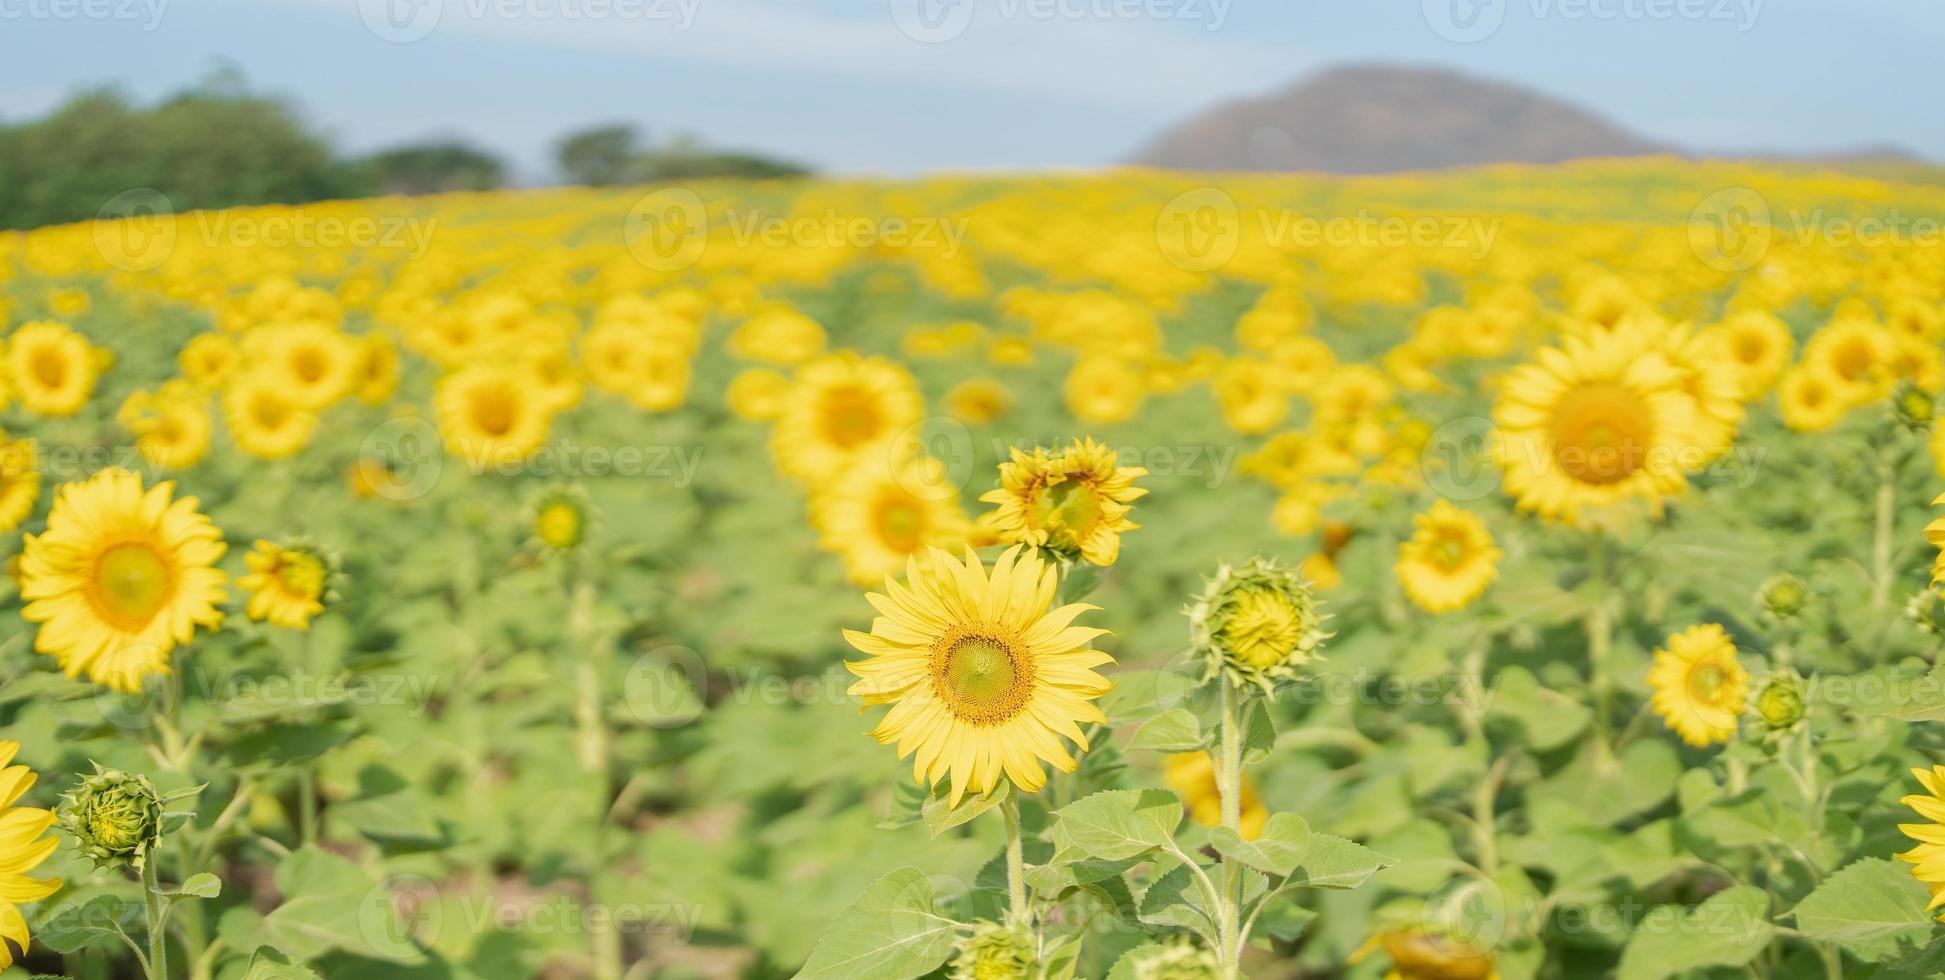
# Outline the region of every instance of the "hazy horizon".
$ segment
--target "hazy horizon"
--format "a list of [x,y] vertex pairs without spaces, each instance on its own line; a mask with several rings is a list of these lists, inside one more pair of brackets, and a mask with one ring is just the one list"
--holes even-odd
[[909,175],[933,171],[1096,167],[1120,162],[1168,125],[1216,102],[1271,91],[1327,67],[1377,62],[1448,68],[1529,87],[1588,109],[1647,138],[1703,152],[1819,153],[1892,145],[1945,160],[1945,130],[1929,125],[1927,56],[1945,42],[1945,6],[1916,7],[1891,0],[1800,0],[1787,6],[1754,0],[1424,0],[1287,4],[1239,0],[239,0],[0,0],[0,122],[40,115],[80,89],[111,85],[146,103],[192,84],[222,63],[236,66],[253,88],[289,98],[345,151],[358,152],[429,138],[460,138],[503,156],[523,184],[551,177],[551,142],[574,127],[625,120],[659,138],[687,131],[714,145],[793,157],[833,173]]

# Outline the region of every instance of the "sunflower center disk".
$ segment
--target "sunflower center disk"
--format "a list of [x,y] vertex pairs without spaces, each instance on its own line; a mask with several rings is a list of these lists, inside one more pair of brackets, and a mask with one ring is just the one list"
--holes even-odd
[[846,389],[833,392],[826,398],[824,416],[825,430],[830,441],[842,448],[852,448],[868,442],[877,435],[880,425],[875,401],[863,390]]
[[1285,599],[1266,590],[1254,589],[1239,592],[1231,602],[1221,632],[1221,641],[1234,654],[1253,666],[1266,669],[1282,662],[1296,647],[1303,635],[1303,623],[1299,612]]
[[1712,665],[1702,665],[1694,669],[1690,674],[1689,685],[1692,693],[1698,700],[1711,705],[1716,704],[1720,697],[1722,688],[1726,680],[1723,670],[1719,667]]
[[473,418],[480,430],[492,436],[503,436],[513,429],[515,411],[508,394],[497,391],[488,391],[480,393],[473,405]]
[[1618,483],[1644,468],[1653,423],[1649,407],[1638,394],[1619,384],[1592,384],[1562,395],[1549,420],[1555,461],[1562,471],[1579,482],[1597,485]]
[[119,624],[137,627],[145,625],[164,604],[171,589],[171,577],[167,562],[152,548],[142,543],[115,546],[103,552],[97,561],[93,581],[97,603],[106,618]]
[[876,528],[880,538],[889,548],[902,553],[909,553],[918,551],[925,522],[918,509],[910,500],[894,495],[881,502],[874,515]]
[[1092,532],[1101,516],[1100,501],[1092,489],[1081,483],[1069,480],[1047,488],[1041,499],[1042,527],[1064,529],[1078,542],[1085,540]]
[[1031,669],[1012,646],[994,637],[968,634],[952,641],[935,657],[934,670],[938,686],[949,708],[955,716],[975,724],[997,724],[1011,718],[1023,707],[1032,686]]

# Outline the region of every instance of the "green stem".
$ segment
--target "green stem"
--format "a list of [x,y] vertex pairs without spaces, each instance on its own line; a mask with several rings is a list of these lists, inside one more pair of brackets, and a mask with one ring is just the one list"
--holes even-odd
[[[1220,701],[1220,759],[1217,768],[1218,789],[1221,803],[1221,826],[1240,835],[1241,794],[1241,742],[1237,717],[1239,697],[1226,672],[1219,679]],[[1223,857],[1222,901],[1218,904],[1220,940],[1219,958],[1225,978],[1239,976],[1242,941],[1239,925],[1243,879],[1239,862]]]
[[[577,664],[577,696],[575,710],[581,764],[593,781],[596,804],[590,843],[595,857],[590,873],[590,894],[596,894],[593,881],[610,860],[610,830],[609,809],[612,792],[610,756],[611,740],[606,726],[599,649],[593,634],[594,583],[587,577],[576,573],[575,555],[565,555],[566,568],[564,583],[569,603],[567,624],[571,656]],[[597,980],[619,980],[624,971],[620,932],[611,926],[595,930],[592,939]]]
[[[300,765],[298,774],[299,812],[298,818],[300,843],[304,846],[314,846],[319,840],[319,798],[315,759],[306,761]],[[315,680],[316,674],[315,656],[310,632],[306,630],[297,634],[298,655],[297,660],[300,671],[310,673]]]
[[1009,787],[1001,808],[1005,826],[1007,874],[1009,894],[1009,920],[1016,923],[1029,923],[1031,919],[1031,910],[1027,902],[1020,812],[1017,790]]
[[1875,617],[1881,621],[1888,603],[1893,573],[1892,567],[1896,469],[1888,452],[1880,450],[1878,464],[1879,489],[1876,498],[1873,541],[1873,581],[1872,606]]
[[169,974],[167,963],[167,943],[165,927],[165,900],[161,893],[157,873],[156,855],[151,854],[144,863],[142,877],[149,946],[148,963],[152,980],[168,980]]
[[1596,751],[1605,754],[1611,751],[1612,725],[1612,692],[1607,661],[1612,646],[1612,626],[1609,609],[1611,582],[1606,538],[1597,531],[1592,537],[1593,592],[1585,616],[1591,689],[1595,700],[1597,727]]

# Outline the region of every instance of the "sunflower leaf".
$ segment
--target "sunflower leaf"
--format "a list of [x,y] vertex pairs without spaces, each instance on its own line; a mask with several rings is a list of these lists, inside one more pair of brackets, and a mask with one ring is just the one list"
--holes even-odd
[[1313,834],[1300,866],[1289,875],[1288,885],[1335,889],[1347,889],[1359,887],[1375,873],[1393,863],[1390,859],[1347,839],[1329,834]]
[[881,877],[840,914],[816,946],[796,980],[895,980],[926,975],[943,964],[953,948],[955,922],[937,912],[931,879],[917,868],[900,868]]
[[1705,967],[1745,965],[1761,953],[1773,937],[1774,928],[1766,919],[1768,899],[1762,889],[1743,884],[1718,893],[1692,909],[1669,906],[1656,906],[1645,915],[1624,949],[1617,973],[1618,980],[1657,980]]
[[1210,842],[1223,856],[1273,876],[1282,877],[1290,875],[1304,860],[1310,849],[1312,837],[1308,824],[1302,817],[1291,813],[1277,813],[1270,817],[1257,840],[1245,840],[1235,831],[1227,827],[1218,827],[1210,832]]
[[952,805],[949,791],[943,785],[933,788],[921,809],[923,818],[932,835],[936,837],[948,830],[966,823],[989,811],[1006,800],[1012,789],[1008,781],[1001,781],[985,795],[964,797],[956,807]]
[[1173,752],[1191,751],[1206,748],[1208,739],[1195,715],[1186,709],[1178,708],[1167,711],[1144,724],[1135,734],[1129,744],[1131,750],[1143,749]]
[[1110,790],[1091,795],[1056,811],[1059,820],[1055,828],[1056,852],[1072,847],[1098,858],[1111,861],[1134,858],[1170,843],[1183,815],[1182,802],[1172,792],[1156,789],[1141,790]]
[[1798,904],[1792,914],[1800,930],[1814,938],[1838,944],[1861,959],[1873,962],[1899,952],[1900,941],[1922,941],[1932,932],[1933,923],[1926,909],[1927,891],[1903,865],[1883,858],[1866,858],[1836,871]]

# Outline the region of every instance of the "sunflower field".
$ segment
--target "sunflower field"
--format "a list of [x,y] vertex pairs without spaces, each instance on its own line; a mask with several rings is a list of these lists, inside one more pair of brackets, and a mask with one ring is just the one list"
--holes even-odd
[[0,978],[748,978],[973,980],[1899,978],[1945,975],[1945,733],[1945,519],[1932,520],[1945,480],[1945,184],[1762,166],[1647,160],[1376,178],[1111,173],[884,181],[803,180],[491,193],[183,213],[144,191],[95,222],[0,236]]

